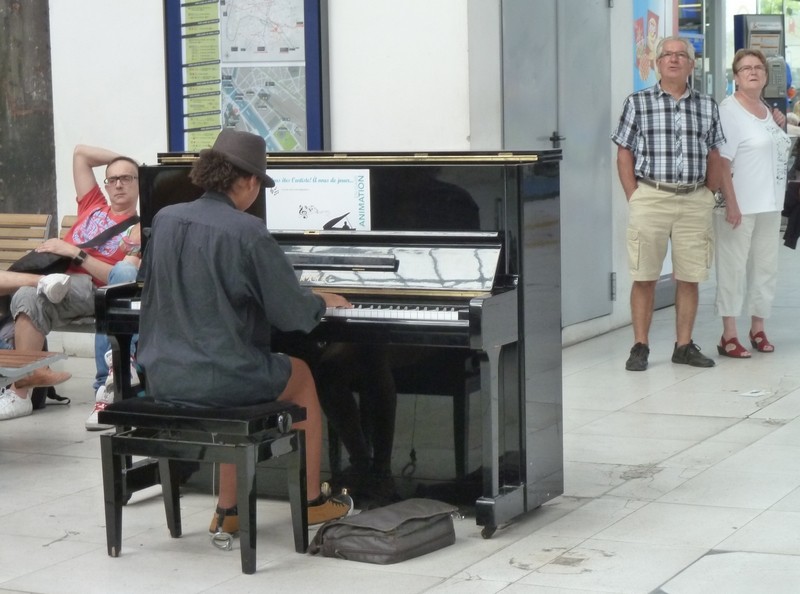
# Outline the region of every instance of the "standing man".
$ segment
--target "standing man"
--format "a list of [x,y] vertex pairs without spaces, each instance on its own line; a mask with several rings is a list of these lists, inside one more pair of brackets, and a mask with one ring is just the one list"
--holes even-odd
[[708,278],[713,244],[712,233],[712,211],[715,201],[712,189],[718,187],[718,147],[725,142],[716,102],[710,97],[701,95],[687,85],[694,68],[694,48],[686,39],[666,36],[657,46],[656,63],[661,80],[654,86],[632,94],[625,101],[621,117],[612,139],[618,146],[617,164],[619,177],[629,203],[629,219],[627,241],[630,272],[633,280],[631,292],[631,312],[635,343],[626,364],[627,371],[644,371],[648,365],[650,328],[653,314],[655,290],[670,240],[675,281],[676,339],[671,362],[698,367],[713,367],[715,362],[703,354],[691,338],[698,305],[698,283]]

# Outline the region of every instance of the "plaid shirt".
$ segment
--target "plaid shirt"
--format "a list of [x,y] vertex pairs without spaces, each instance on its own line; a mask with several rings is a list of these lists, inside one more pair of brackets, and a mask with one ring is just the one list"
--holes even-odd
[[705,181],[708,152],[725,142],[716,102],[710,97],[691,90],[677,101],[658,84],[630,95],[625,102],[619,123],[611,138],[619,146],[631,150],[635,158],[634,171],[637,178],[643,177],[662,182],[690,184]]

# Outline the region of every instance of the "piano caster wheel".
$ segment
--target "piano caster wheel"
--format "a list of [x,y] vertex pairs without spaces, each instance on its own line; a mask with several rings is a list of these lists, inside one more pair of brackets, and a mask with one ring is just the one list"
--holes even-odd
[[481,534],[482,538],[487,540],[491,538],[495,532],[497,528],[496,526],[484,526],[481,531]]

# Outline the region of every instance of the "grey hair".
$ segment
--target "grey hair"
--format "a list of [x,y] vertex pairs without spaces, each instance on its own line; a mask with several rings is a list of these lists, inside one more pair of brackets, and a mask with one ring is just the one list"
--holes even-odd
[[673,41],[678,41],[684,44],[685,48],[690,60],[695,60],[695,53],[694,48],[690,41],[684,37],[676,36],[669,36],[661,39],[658,44],[656,50],[656,59],[660,59],[662,55],[663,46],[666,42]]

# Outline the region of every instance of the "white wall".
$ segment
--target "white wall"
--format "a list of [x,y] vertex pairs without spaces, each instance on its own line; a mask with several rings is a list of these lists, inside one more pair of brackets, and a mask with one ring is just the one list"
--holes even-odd
[[[71,164],[73,147],[78,143],[102,146],[130,156],[140,162],[155,163],[157,153],[167,150],[166,99],[162,0],[49,0],[50,14],[57,200],[59,221],[66,214],[76,214],[75,194]],[[54,333],[49,343],[59,344],[67,354],[93,356],[93,335],[81,333]],[[103,178],[104,169],[94,171],[99,180]]]
[[[76,210],[71,166],[72,150],[77,143],[102,146],[127,155],[141,162],[155,163],[156,153],[167,150],[166,101],[162,0],[50,0],[51,53],[52,59],[55,142],[59,221],[64,214],[74,214]],[[98,169],[95,174],[102,180],[104,170]]]
[[331,149],[342,151],[382,151],[469,150],[469,95],[467,33],[467,2],[463,0],[329,0],[329,18]]

